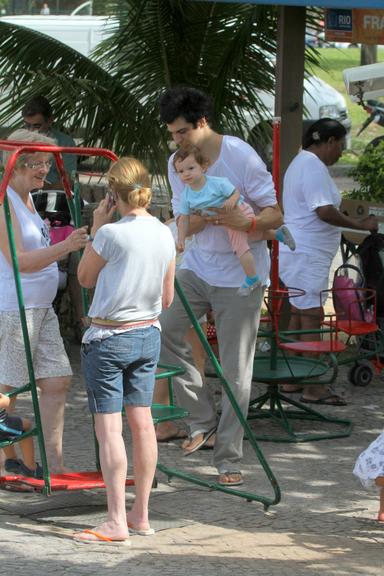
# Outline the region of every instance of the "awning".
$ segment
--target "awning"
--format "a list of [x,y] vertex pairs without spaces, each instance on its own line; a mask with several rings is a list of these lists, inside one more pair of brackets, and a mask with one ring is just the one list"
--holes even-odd
[[[362,8],[370,9],[374,8],[379,9],[384,9],[384,0],[215,0],[218,2],[235,3],[256,4],[269,5],[292,6],[312,7],[335,8],[343,9]],[[198,0],[201,1],[212,1],[210,0]]]

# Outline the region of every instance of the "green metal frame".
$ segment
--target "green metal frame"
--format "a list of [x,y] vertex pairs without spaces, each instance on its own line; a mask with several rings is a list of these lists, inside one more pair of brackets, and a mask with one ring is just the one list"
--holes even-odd
[[[221,368],[177,280],[175,282],[176,290],[182,302],[204,348],[213,365],[217,375],[248,438],[255,454],[261,465],[273,489],[273,496],[269,497],[228,487],[222,486],[216,482],[212,482],[184,472],[175,468],[170,468],[158,463],[157,468],[170,478],[177,477],[204,487],[244,498],[249,501],[260,501],[266,509],[272,505],[278,504],[281,498],[280,488],[276,479],[256,441],[247,421],[241,411],[233,394],[231,387],[225,378]],[[30,381],[28,385],[12,393],[13,396],[27,390],[31,392],[35,416],[35,427],[15,441],[1,443],[0,447],[12,444],[27,436],[36,435],[38,439],[44,476],[44,494],[49,494],[51,490],[50,478],[41,423],[34,371],[29,339],[15,243],[7,195],[4,193],[4,208],[6,217],[8,238],[11,252],[23,334],[24,343],[27,359],[29,377]],[[155,422],[184,418],[187,414],[185,410],[174,405],[172,387],[172,378],[183,371],[179,367],[164,366],[156,378],[168,378],[171,396],[171,406],[165,406],[153,405],[152,414]],[[79,186],[75,182],[74,191],[74,199],[67,197],[72,217],[76,227],[81,226],[81,218]],[[88,310],[88,294],[83,290],[82,298],[84,310]],[[19,149],[11,155],[14,163],[21,149]],[[59,168],[63,168],[61,158],[56,158]],[[59,147],[55,147],[56,152],[66,150]],[[96,463],[99,467],[97,456],[98,452],[96,443]],[[10,171],[7,166],[8,177]],[[29,151],[32,146],[26,147]]]
[[[235,412],[249,439],[254,451],[264,470],[275,494],[273,498],[262,496],[256,494],[222,486],[216,482],[208,481],[175,468],[170,468],[158,462],[157,469],[166,474],[168,478],[177,477],[207,488],[242,497],[250,501],[259,501],[267,508],[272,505],[278,504],[281,498],[280,488],[254,437],[250,428],[239,407],[228,382],[224,377],[221,367],[206,338],[185,296],[179,283],[175,279],[175,288],[180,298],[204,348],[214,367],[216,375],[221,381]],[[154,423],[169,421],[185,418],[188,414],[186,410],[175,405],[172,385],[173,377],[181,374],[185,371],[179,367],[159,364],[160,372],[156,374],[156,379],[168,379],[170,405],[153,404],[151,410]],[[75,183],[74,189],[75,211],[74,209],[76,226],[81,226],[81,215],[79,190]],[[88,312],[88,300],[86,290],[82,288],[84,313]],[[95,437],[96,466],[100,469],[97,441]]]
[[[279,386],[282,382],[303,385],[330,384],[335,381],[338,371],[338,363],[335,354],[329,353],[326,359],[291,355],[284,353],[279,354],[274,330],[264,332],[264,336],[270,339],[271,345],[270,357],[256,355],[254,362],[253,380],[267,385],[267,391],[250,402],[248,419],[269,419],[279,424],[284,434],[256,434],[258,440],[278,442],[304,442],[347,437],[351,434],[352,424],[350,420],[337,418],[325,415],[304,404],[293,399],[279,390]],[[296,432],[291,424],[292,420],[329,423],[339,426],[342,430],[326,433],[312,433]],[[284,331],[278,335],[283,339],[292,339],[293,335],[320,333],[329,332],[329,329],[312,331]],[[330,372],[328,379],[318,380],[323,376]],[[296,410],[290,409],[286,406],[296,408]]]
[[[42,492],[46,495],[51,494],[51,481],[47,459],[38,398],[30,343],[18,262],[15,240],[6,188],[18,157],[22,153],[31,153],[39,151],[52,152],[54,156],[66,190],[70,191],[70,186],[68,178],[65,172],[62,156],[62,152],[81,154],[105,156],[111,160],[116,160],[117,156],[108,150],[99,149],[51,146],[47,150],[47,146],[24,142],[0,141],[0,148],[11,152],[5,168],[0,174],[1,193],[3,192],[3,204],[9,245],[15,282],[22,332],[28,371],[29,383],[8,394],[8,396],[12,397],[24,392],[30,392],[34,410],[35,426],[12,441],[0,441],[0,448],[12,445],[30,436],[37,436],[43,472],[44,486]],[[81,212],[79,186],[75,186],[74,195],[74,201],[69,191],[67,198],[71,216],[77,228],[81,224]],[[85,299],[84,304],[88,303]]]
[[44,438],[41,424],[41,420],[32,356],[26,318],[23,294],[21,284],[15,241],[12,225],[8,199],[6,194],[4,200],[4,208],[8,238],[15,280],[24,345],[27,361],[29,380],[29,384],[7,395],[11,397],[27,391],[31,393],[32,400],[35,418],[35,426],[30,430],[12,441],[4,441],[0,442],[0,449],[18,442],[29,436],[36,436],[38,441],[42,464],[44,484],[43,493],[46,495],[50,494],[51,490],[50,478],[46,454]]
[[167,379],[168,383],[169,401],[169,405],[153,403],[151,407],[152,418],[155,424],[166,421],[182,419],[188,416],[188,411],[175,405],[173,389],[173,378],[184,373],[184,369],[176,366],[168,365],[159,363],[157,368],[161,371],[156,374],[155,380],[163,379]]
[[195,475],[158,463],[157,468],[165,474],[170,480],[173,476],[207,488],[244,498],[248,501],[257,501],[262,503],[265,509],[280,502],[281,498],[281,494],[279,485],[260,448],[246,418],[242,413],[239,407],[230,385],[224,376],[222,369],[187,299],[179,283],[176,278],[175,283],[176,291],[201,342],[212,364],[216,376],[220,381],[223,388],[232,406],[236,416],[244,430],[246,436],[272,487],[274,494],[273,498],[229,487],[222,486],[218,482],[206,480]]

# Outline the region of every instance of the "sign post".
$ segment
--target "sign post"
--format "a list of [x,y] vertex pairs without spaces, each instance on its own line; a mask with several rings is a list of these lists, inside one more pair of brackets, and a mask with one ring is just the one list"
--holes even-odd
[[325,40],[330,41],[367,44],[373,45],[380,44],[384,44],[384,10],[372,9],[330,9],[326,11],[325,26]]

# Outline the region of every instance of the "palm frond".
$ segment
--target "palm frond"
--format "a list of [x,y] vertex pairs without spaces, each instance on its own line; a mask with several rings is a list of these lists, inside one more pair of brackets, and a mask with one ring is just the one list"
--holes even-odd
[[157,104],[159,95],[165,88],[176,85],[189,85],[203,89],[213,97],[217,128],[245,137],[248,130],[246,114],[250,114],[256,123],[264,114],[260,91],[274,91],[274,57],[276,53],[276,9],[259,5],[195,2],[188,0],[110,0],[108,4],[115,14],[110,27],[112,33],[89,58],[53,39],[37,32],[0,21],[0,125],[17,124],[21,107],[26,100],[37,93],[44,93],[53,106],[57,122],[77,132],[81,129],[84,135],[84,145],[99,145],[113,149],[119,154],[132,154],[150,162],[152,169],[160,173],[164,172],[168,153],[166,128],[159,126]]
[[161,135],[157,122],[149,119],[144,105],[119,80],[108,73],[95,62],[67,46],[43,34],[0,21],[1,38],[0,43],[0,125],[9,125],[10,120],[12,128],[21,124],[20,110],[25,101],[36,94],[45,94],[53,105],[59,125],[68,127],[70,131],[84,133],[84,145],[90,146],[99,145],[116,150],[118,154],[137,153],[144,159],[149,157],[156,170],[164,170],[164,151],[153,149],[152,134],[160,141]]

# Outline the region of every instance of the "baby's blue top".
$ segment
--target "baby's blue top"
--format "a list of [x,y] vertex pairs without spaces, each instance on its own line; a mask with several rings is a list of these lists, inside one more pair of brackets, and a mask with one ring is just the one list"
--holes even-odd
[[[195,211],[199,210],[206,214],[210,213],[206,208],[213,207],[222,207],[224,201],[232,195],[236,188],[227,177],[206,176],[206,182],[200,190],[193,190],[190,186],[186,185],[182,192],[179,212],[184,215],[188,215]],[[242,198],[241,198],[238,203],[242,203]]]

